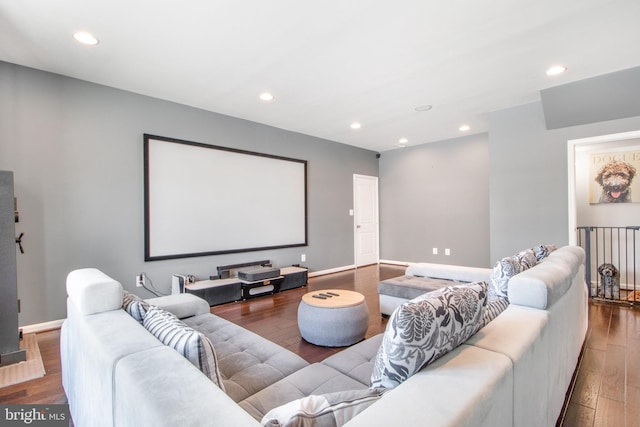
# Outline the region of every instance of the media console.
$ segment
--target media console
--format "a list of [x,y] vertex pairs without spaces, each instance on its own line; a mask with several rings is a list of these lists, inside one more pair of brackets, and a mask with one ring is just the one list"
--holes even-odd
[[[306,268],[292,266],[279,269],[279,274],[274,277],[264,278],[257,280],[243,280],[239,277],[229,277],[211,280],[196,281],[190,284],[185,284],[184,289],[185,292],[194,294],[204,299],[212,306],[237,301],[244,300],[265,295],[270,295],[281,291],[304,286],[307,284],[308,276],[308,272]],[[251,274],[242,276],[248,278],[258,278],[261,274],[265,274],[266,270],[252,270],[260,274],[256,275]],[[241,267],[246,267],[251,265],[241,265]],[[226,271],[233,270],[228,268]]]

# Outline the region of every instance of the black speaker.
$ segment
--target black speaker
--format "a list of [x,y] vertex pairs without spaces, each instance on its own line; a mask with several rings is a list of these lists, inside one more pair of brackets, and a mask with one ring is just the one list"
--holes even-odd
[[380,153],[376,153],[376,157],[378,160],[381,156],[381,154]]

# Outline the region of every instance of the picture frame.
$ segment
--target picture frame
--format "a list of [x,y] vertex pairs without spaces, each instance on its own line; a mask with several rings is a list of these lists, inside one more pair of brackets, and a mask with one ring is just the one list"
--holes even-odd
[[624,150],[611,150],[604,152],[594,152],[589,155],[589,204],[597,204],[640,203],[640,179],[637,175],[640,171],[640,147],[625,147]]

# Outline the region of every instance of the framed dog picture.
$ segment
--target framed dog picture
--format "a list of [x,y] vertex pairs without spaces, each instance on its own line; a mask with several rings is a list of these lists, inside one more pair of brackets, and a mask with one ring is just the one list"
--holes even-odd
[[591,153],[589,159],[589,174],[590,178],[589,189],[589,202],[593,204],[616,203],[640,203],[640,178],[636,176],[640,170],[640,147],[633,150],[611,152]]

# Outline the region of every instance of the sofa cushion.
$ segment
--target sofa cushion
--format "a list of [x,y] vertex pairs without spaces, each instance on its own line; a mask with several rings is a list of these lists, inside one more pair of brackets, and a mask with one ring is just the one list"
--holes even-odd
[[341,426],[358,414],[362,412],[381,397],[386,389],[365,389],[363,390],[355,390],[343,391],[321,395],[311,395],[288,403],[273,409],[266,414],[262,420],[262,424],[267,427],[303,427],[316,426],[320,427]]
[[224,378],[225,391],[234,401],[239,402],[308,365],[306,361],[294,353],[252,332],[220,317],[208,313],[183,320],[186,324],[206,335],[214,345],[221,373]]
[[416,276],[410,275],[404,275],[380,281],[377,286],[379,294],[392,296],[409,300],[417,297],[427,292],[432,291],[457,284],[450,280]]
[[377,353],[382,342],[383,334],[382,333],[365,340],[324,359],[321,363],[325,365],[329,366],[363,384],[368,386],[370,381]]
[[392,388],[398,385],[415,373],[467,340],[479,328],[487,298],[487,285],[484,281],[467,285],[453,286],[425,294],[398,307],[391,316],[387,325],[383,339],[377,355],[371,379],[371,386]]
[[404,274],[422,277],[427,277],[444,279],[454,281],[470,283],[488,280],[491,273],[491,269],[474,267],[431,263],[410,263]]
[[144,327],[164,344],[176,350],[195,366],[201,370],[211,381],[219,387],[224,390],[222,379],[219,370],[214,348],[210,340],[201,333],[189,327],[181,321],[173,314],[153,306],[150,306],[144,318],[143,323]]
[[137,321],[142,324],[145,316],[147,312],[150,307],[150,304],[143,300],[138,296],[127,291],[123,290],[122,299],[122,308]]
[[313,363],[291,374],[242,401],[238,402],[240,406],[257,420],[261,420],[269,411],[286,403],[312,395],[319,395],[348,390],[365,390],[369,387],[332,368],[321,363]]
[[183,293],[179,294],[174,294],[146,299],[145,301],[152,305],[156,306],[173,314],[180,319],[182,319],[206,313],[210,313],[210,306],[205,300],[191,293]]

